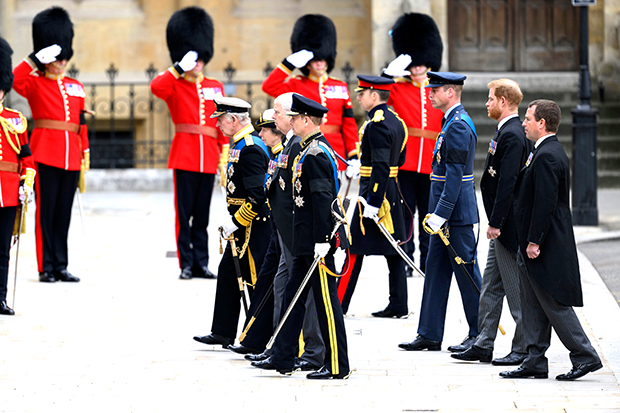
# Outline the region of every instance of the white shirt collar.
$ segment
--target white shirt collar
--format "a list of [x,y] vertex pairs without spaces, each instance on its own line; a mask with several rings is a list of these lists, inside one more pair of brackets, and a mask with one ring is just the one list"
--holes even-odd
[[447,119],[450,113],[459,105],[461,105],[461,102],[458,102],[449,108],[446,112],[444,116],[445,119]]
[[543,141],[549,137],[555,135],[555,133],[550,133],[538,139],[535,143],[534,147],[537,148],[538,148]]
[[498,123],[497,130],[499,131],[506,122],[511,119],[519,116],[518,113],[516,114],[508,115]]

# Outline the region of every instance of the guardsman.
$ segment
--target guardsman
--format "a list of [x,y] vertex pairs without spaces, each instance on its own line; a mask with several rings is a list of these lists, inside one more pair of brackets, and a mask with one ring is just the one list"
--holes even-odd
[[316,268],[295,304],[275,341],[271,357],[261,361],[251,362],[254,367],[270,370],[276,370],[282,374],[293,374],[295,365],[295,354],[304,318],[306,301],[309,289],[313,290],[321,331],[326,348],[323,367],[306,375],[310,379],[346,379],[350,375],[344,319],[337,295],[335,278],[327,272],[334,270],[333,255],[336,247],[347,247],[347,241],[341,236],[330,238],[334,226],[331,211],[338,192],[338,173],[336,156],[319,129],[322,118],[328,110],[317,102],[295,93],[290,114],[294,134],[302,137],[301,150],[294,162],[292,193],[294,198],[293,241],[291,253],[294,257],[291,272],[287,283],[283,310],[288,307],[315,259],[322,259],[323,263]]
[[14,69],[14,90],[28,100],[34,121],[34,129],[30,138],[31,148],[37,172],[36,192],[36,249],[40,282],[54,282],[58,280],[68,282],[78,282],[79,278],[67,272],[68,259],[67,240],[73,202],[81,171],[87,171],[90,166],[90,157],[88,137],[84,113],[85,90],[82,84],[64,74],[67,63],[72,57],[73,26],[68,14],[64,9],[54,6],[37,14],[32,23],[34,51]]
[[214,97],[215,109],[211,117],[217,119],[217,125],[224,135],[232,139],[226,171],[226,199],[230,216],[222,225],[224,238],[234,235],[236,241],[237,257],[233,257],[230,243],[228,243],[219,266],[213,320],[211,334],[204,336],[195,336],[194,339],[205,344],[220,344],[225,348],[234,343],[241,307],[235,260],[238,259],[243,280],[249,285],[254,286],[268,246],[271,229],[269,218],[269,210],[263,185],[269,162],[269,151],[260,138],[254,135],[254,131],[249,114],[250,104],[238,98]]
[[[34,196],[33,186],[34,186],[35,171],[27,136],[27,121],[21,113],[4,107],[3,102],[4,98],[12,88],[13,78],[11,62],[12,50],[7,42],[0,36],[0,145],[4,150],[0,155],[0,315],[14,315],[14,311],[6,304],[11,238],[16,220],[16,215],[20,201],[23,205],[18,209],[25,208],[26,202],[31,202]],[[25,219],[25,215],[17,216],[18,228],[20,219]]]
[[225,96],[222,82],[203,76],[202,71],[213,55],[213,23],[211,17],[200,7],[193,6],[179,10],[173,14],[168,23],[166,33],[167,43],[173,65],[153,79],[150,86],[153,94],[165,101],[168,106],[176,130],[169,153],[168,168],[174,170],[175,208],[175,230],[179,263],[181,271],[180,279],[203,278],[216,278],[209,269],[208,238],[207,230],[214,180],[219,164],[224,162],[228,149],[228,140],[216,126],[217,119],[208,117],[214,110],[213,98]]
[[[394,25],[391,32],[393,50],[397,57],[383,72],[382,76],[393,78],[396,83],[392,88],[388,103],[404,121],[408,130],[408,137],[405,163],[399,168],[398,181],[405,201],[411,212],[405,213],[406,228],[412,228],[413,213],[418,212],[418,248],[420,257],[419,268],[425,272],[430,235],[423,230],[422,222],[428,211],[431,180],[433,148],[441,127],[442,114],[440,110],[433,108],[428,97],[430,90],[424,87],[428,84],[427,71],[439,71],[441,64],[443,45],[439,31],[433,19],[428,15],[416,13],[408,13],[401,16]],[[412,258],[415,250],[414,240],[412,236],[403,247]],[[413,269],[406,265],[407,276],[412,276]]]
[[405,271],[405,264],[397,252],[385,237],[373,220],[377,215],[395,239],[402,240],[406,237],[403,206],[399,192],[397,177],[399,168],[405,161],[405,146],[407,142],[407,131],[403,120],[386,105],[395,81],[382,77],[358,75],[358,100],[363,110],[367,111],[369,119],[360,129],[361,143],[360,159],[361,163],[359,196],[365,199],[365,206],[358,202],[351,223],[352,240],[348,265],[353,267],[350,276],[346,274],[339,280],[338,291],[344,314],[347,310],[359,275],[365,255],[384,255],[387,261],[389,270],[389,304],[385,309],[371,314],[376,317],[402,317],[408,313],[407,294],[407,285]]
[[[479,335],[471,348],[461,353],[455,353],[450,356],[460,360],[490,362],[495,365],[519,365],[525,358],[527,353],[522,315],[519,273],[516,256],[518,249],[513,204],[513,196],[518,174],[525,164],[532,147],[526,136],[518,114],[518,107],[521,102],[523,95],[518,84],[510,79],[498,79],[488,83],[489,91],[487,105],[488,117],[498,121],[497,130],[490,143],[480,185],[483,202],[488,219],[487,237],[489,241],[489,247],[479,303]],[[516,326],[510,353],[503,358],[491,359],[502,310],[505,295]]]
[[[460,102],[462,89],[466,76],[448,72],[433,72],[428,72],[430,93],[429,97],[434,107],[445,113],[442,123],[442,128],[434,149],[429,210],[433,212],[427,216],[427,223],[433,232],[438,232],[446,223],[450,243],[479,288],[481,279],[476,257],[476,238],[472,227],[479,221],[477,204],[474,187],[473,168],[477,138],[474,124]],[[450,346],[449,350],[455,352],[464,351],[472,345],[478,333],[478,294],[455,260],[450,255],[447,247],[442,241],[439,235],[433,235],[430,240],[423,294],[418,327],[418,336],[412,343],[403,343],[398,346],[406,350],[423,350],[440,351],[443,337],[448,297],[453,272],[461,293],[466,319],[469,326],[468,337],[458,346]]]
[[[346,159],[357,160],[358,156],[357,142],[358,143],[357,129],[347,83],[329,75],[335,64],[337,39],[335,26],[330,18],[319,14],[309,14],[301,17],[295,23],[290,42],[293,53],[281,62],[269,75],[262,84],[263,91],[273,97],[286,92],[295,92],[313,100],[327,108],[329,112],[323,119],[320,127],[322,133],[336,153]],[[303,75],[289,77],[295,68],[300,69]],[[347,167],[340,162],[339,169],[343,170]]]

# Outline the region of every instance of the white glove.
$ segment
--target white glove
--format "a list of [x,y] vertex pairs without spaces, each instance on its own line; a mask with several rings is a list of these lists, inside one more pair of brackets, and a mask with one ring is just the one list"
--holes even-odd
[[348,165],[345,173],[347,177],[351,179],[355,179],[359,178],[359,175],[361,163],[359,159],[351,159],[347,161]]
[[19,196],[19,200],[21,204],[30,203],[33,201],[34,197],[34,192],[33,188],[27,185],[20,185],[18,190]]
[[318,257],[322,258],[326,256],[331,247],[329,243],[325,242],[327,243],[319,243],[315,244],[314,253],[315,258]]
[[363,217],[366,218],[374,219],[377,215],[379,211],[379,208],[378,208],[366,203],[364,209],[363,213]]
[[198,57],[198,55],[196,51],[188,51],[181,60],[178,64],[181,69],[186,72],[187,72],[193,69],[196,65]]
[[427,221],[427,225],[434,231],[432,232],[438,232],[446,221],[446,219],[439,216],[433,213],[432,213],[428,219]]
[[314,53],[310,51],[304,49],[294,53],[287,57],[286,60],[290,63],[297,68],[301,68],[306,66],[309,61],[314,57]]
[[409,54],[402,54],[392,61],[384,71],[384,73],[390,76],[395,77],[401,77],[408,76],[412,73],[405,69],[411,64],[412,60]]
[[229,237],[232,233],[238,229],[238,228],[234,222],[233,223],[232,217],[228,216],[227,220],[221,225],[222,231],[222,235],[225,237]]
[[38,52],[35,55],[39,61],[43,64],[48,64],[55,61],[57,56],[61,53],[62,49],[59,45],[55,44],[50,46],[49,46],[42,49]]

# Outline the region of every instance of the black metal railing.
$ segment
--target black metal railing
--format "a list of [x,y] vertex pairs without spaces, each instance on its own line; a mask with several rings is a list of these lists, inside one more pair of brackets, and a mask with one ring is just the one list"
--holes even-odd
[[[91,153],[91,167],[107,169],[124,168],[166,168],[169,149],[174,135],[174,128],[165,102],[155,97],[150,91],[149,84],[159,71],[151,63],[145,71],[145,79],[131,82],[118,81],[119,70],[112,62],[105,72],[108,81],[94,82],[84,82],[86,94],[85,107],[92,114],[87,116],[87,123]],[[234,79],[238,70],[229,62],[224,71],[224,78],[225,95],[239,97],[252,104],[251,116],[256,119],[265,110],[271,107],[273,99],[261,90],[262,80],[239,81]],[[13,91],[7,96],[5,105],[29,115],[30,111],[27,102]],[[347,61],[341,70],[350,89],[357,83],[350,80],[354,69]],[[79,71],[73,64],[67,71],[69,77],[79,78]],[[263,71],[266,76],[274,69],[268,61]]]

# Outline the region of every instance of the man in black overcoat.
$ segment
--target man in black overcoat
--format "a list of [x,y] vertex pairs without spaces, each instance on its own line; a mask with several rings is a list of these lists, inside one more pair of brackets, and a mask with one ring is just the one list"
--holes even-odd
[[568,159],[556,135],[561,115],[559,107],[555,102],[547,100],[536,100],[530,103],[523,124],[527,138],[535,142],[534,148],[519,176],[515,193],[515,216],[519,246],[518,261],[520,269],[523,317],[528,355],[519,368],[513,371],[500,372],[500,376],[506,378],[548,378],[548,360],[544,355],[550,344],[552,326],[564,345],[570,352],[570,357],[573,367],[568,373],[556,376],[556,380],[574,380],[603,367],[601,360],[592,346],[572,307],[583,305],[578,259],[569,205],[570,176]]

